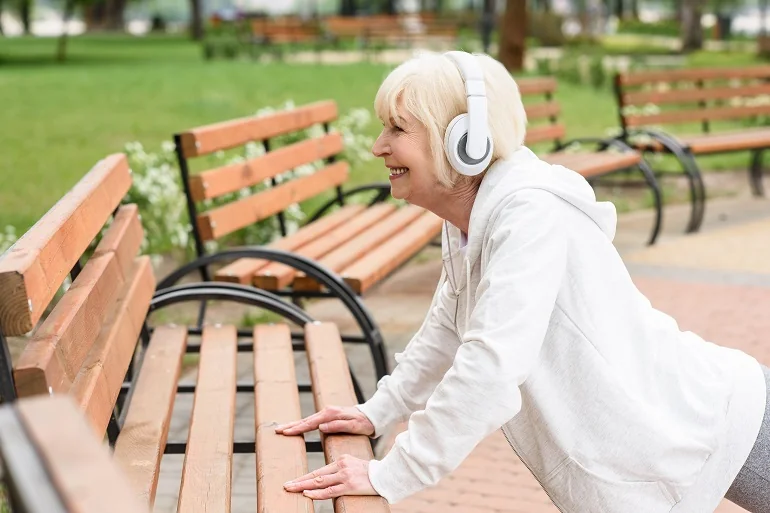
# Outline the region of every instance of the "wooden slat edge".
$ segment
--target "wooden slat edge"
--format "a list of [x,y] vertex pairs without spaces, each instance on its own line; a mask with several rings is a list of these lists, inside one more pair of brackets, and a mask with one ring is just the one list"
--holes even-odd
[[281,211],[293,203],[301,202],[343,182],[347,179],[349,171],[348,163],[340,161],[327,166],[313,174],[292,180],[238,201],[216,208],[198,216],[197,221],[203,240],[213,240],[266,218]]
[[[11,336],[28,333],[38,321],[67,275],[130,188],[131,178],[125,154],[114,154],[102,160],[4,254],[0,256],[0,326],[5,334]],[[93,210],[84,215],[83,210]]]
[[[350,375],[346,357],[337,326],[331,323],[313,323],[305,326],[305,340],[316,412],[329,405],[342,406],[351,406],[357,403]],[[373,454],[368,437],[361,435],[321,435],[327,464],[333,463],[346,454],[365,460],[372,460]],[[387,502],[382,497],[376,496],[342,496],[335,501],[335,511],[354,513],[384,513],[390,511]]]
[[35,443],[46,464],[51,477],[68,507],[68,511],[82,513],[149,513],[148,508],[133,495],[125,476],[110,457],[109,449],[102,444],[100,437],[96,437],[81,414],[67,397],[30,399],[18,402],[17,407],[26,429]]
[[657,70],[626,72],[617,74],[623,86],[633,86],[653,82],[693,81],[700,80],[713,80],[737,78],[759,78],[770,77],[770,66],[756,66],[752,67],[727,67],[695,68],[676,70]]
[[521,95],[542,94],[555,92],[557,88],[557,82],[555,78],[551,77],[532,77],[534,78],[529,78],[517,80],[517,84]]
[[560,140],[564,138],[566,134],[565,126],[561,123],[529,128],[526,135],[526,144],[533,144],[543,142]]
[[183,326],[159,326],[154,330],[137,379],[125,421],[115,447],[115,458],[122,465],[135,492],[145,503],[154,504],[162,455],[165,451],[177,385],[187,344],[187,331]]
[[192,196],[195,201],[214,198],[255,185],[302,165],[333,156],[342,151],[343,147],[342,137],[340,133],[331,133],[322,136],[308,139],[270,151],[265,154],[246,161],[225,166],[205,171],[190,177],[190,187]]
[[301,419],[301,413],[290,330],[286,324],[255,326],[254,331],[255,422],[256,431],[257,499],[257,513],[313,513],[313,501],[301,494],[287,492],[282,486],[284,482],[306,474],[308,470],[306,450],[303,436],[287,436],[275,433],[275,426],[286,422]]
[[337,116],[337,110],[336,101],[326,100],[298,107],[290,110],[276,112],[263,116],[250,116],[195,128],[179,135],[182,146],[182,153],[187,158],[204,155],[217,151],[231,148],[242,145],[250,141],[260,141],[282,134],[306,128],[315,124],[334,120]]
[[137,259],[130,276],[91,350],[74,382],[70,392],[84,411],[97,433],[105,432],[138,340],[148,308],[154,292],[155,282],[149,257],[145,256]]
[[112,223],[94,252],[93,257],[97,257],[111,252],[115,253],[122,276],[127,279],[130,274],[135,258],[139,251],[143,241],[144,233],[139,217],[138,205],[133,204],[120,206]]

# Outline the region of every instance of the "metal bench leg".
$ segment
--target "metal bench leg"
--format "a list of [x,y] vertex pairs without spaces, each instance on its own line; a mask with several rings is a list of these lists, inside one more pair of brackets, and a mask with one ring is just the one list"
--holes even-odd
[[750,183],[753,195],[757,197],[764,197],[765,195],[762,179],[763,173],[763,156],[765,148],[752,151],[751,162],[749,173]]
[[0,401],[3,403],[9,403],[17,399],[13,377],[13,366],[9,348],[5,337],[0,327]]
[[653,171],[646,162],[642,160],[639,162],[638,167],[652,191],[654,203],[656,211],[656,216],[651,234],[647,245],[653,245],[656,241],[659,235],[662,225],[663,210],[662,207],[662,192]]

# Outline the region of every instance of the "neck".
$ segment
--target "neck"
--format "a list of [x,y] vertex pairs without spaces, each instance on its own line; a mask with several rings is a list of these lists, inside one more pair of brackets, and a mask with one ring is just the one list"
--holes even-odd
[[454,188],[449,189],[439,186],[435,194],[432,194],[427,204],[422,206],[458,228],[468,235],[471,212],[481,181],[468,181],[459,183]]

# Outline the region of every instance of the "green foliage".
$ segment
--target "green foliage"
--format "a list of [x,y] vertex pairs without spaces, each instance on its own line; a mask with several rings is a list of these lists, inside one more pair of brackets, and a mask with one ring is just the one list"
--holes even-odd
[[627,19],[619,21],[617,32],[621,33],[647,35],[654,36],[660,36],[679,37],[681,32],[681,28],[677,22],[673,19],[663,20],[656,22],[645,22],[638,20]]

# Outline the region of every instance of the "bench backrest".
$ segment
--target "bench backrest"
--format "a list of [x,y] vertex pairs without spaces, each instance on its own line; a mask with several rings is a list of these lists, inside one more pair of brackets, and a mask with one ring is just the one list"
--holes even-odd
[[[345,161],[334,162],[335,158],[343,149],[342,134],[329,132],[329,123],[337,118],[338,112],[336,102],[323,101],[259,117],[255,116],[200,127],[176,135],[175,139],[182,177],[189,199],[188,206],[199,256],[205,253],[204,243],[222,237],[254,223],[280,213],[292,204],[306,200],[335,187],[339,188],[348,179],[349,167]],[[188,159],[242,146],[253,141],[262,142],[269,147],[270,139],[299,131],[317,124],[324,124],[326,134],[269,151],[263,155],[238,163],[207,170],[191,176],[188,169]],[[272,180],[273,185],[265,190],[238,198],[231,202],[201,212],[198,204]],[[309,175],[293,178],[276,185],[275,178],[303,165],[321,160],[328,164]]]
[[557,145],[566,135],[565,125],[559,120],[561,108],[554,96],[557,89],[557,80],[552,77],[537,77],[516,80],[523,100],[524,100],[528,123],[527,133],[525,144],[530,145],[546,143]]
[[708,133],[711,121],[734,120],[770,114],[770,104],[762,99],[770,93],[770,65],[738,68],[705,68],[674,70],[657,70],[617,73],[615,77],[615,91],[621,126],[624,130],[641,126],[700,123],[703,130]]
[[394,15],[374,15],[376,16],[349,17],[331,16],[324,18],[323,23],[326,28],[329,32],[338,36],[359,36],[363,37],[373,33],[381,33],[389,31],[400,32],[403,27],[403,20],[400,16]]
[[[14,369],[15,388],[19,397],[53,393],[70,393],[85,412],[97,432],[104,433],[134,352],[155,287],[155,282],[149,257],[138,255],[143,238],[143,232],[136,205],[119,205],[131,185],[131,175],[125,154],[114,154],[103,159],[0,258],[0,327],[5,335],[24,335],[34,330]],[[74,278],[71,285],[45,316],[58,290],[70,272]],[[90,246],[101,232],[103,237],[82,267]]]

